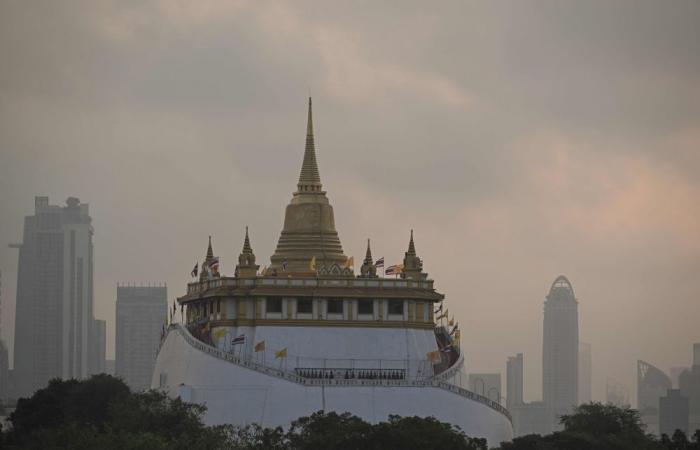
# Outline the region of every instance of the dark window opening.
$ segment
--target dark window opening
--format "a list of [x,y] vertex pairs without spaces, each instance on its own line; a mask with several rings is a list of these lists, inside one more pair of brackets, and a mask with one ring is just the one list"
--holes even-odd
[[310,298],[301,298],[297,299],[297,313],[311,313],[313,312],[313,308],[312,299]]
[[342,314],[343,312],[343,300],[328,300],[327,303],[327,313],[330,314]]
[[374,314],[374,301],[372,300],[358,300],[358,314]]
[[267,298],[266,301],[266,312],[269,313],[281,313],[282,311],[282,299],[280,298]]
[[389,300],[388,303],[388,313],[394,315],[403,315],[404,313],[404,301],[402,300]]

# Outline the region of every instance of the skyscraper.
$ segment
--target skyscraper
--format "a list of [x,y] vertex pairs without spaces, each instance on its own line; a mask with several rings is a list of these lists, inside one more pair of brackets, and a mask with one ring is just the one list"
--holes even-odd
[[90,359],[91,363],[90,370],[90,374],[106,373],[105,364],[106,336],[106,321],[102,320],[94,320],[93,323],[92,337],[93,335],[92,344],[90,347],[91,355]]
[[51,378],[84,378],[90,374],[90,360],[93,328],[93,231],[88,205],[73,197],[68,198],[65,206],[50,205],[48,197],[35,197],[35,215],[25,217],[22,244],[17,246],[19,250],[15,333],[14,370],[18,395],[25,396],[46,385]]
[[682,396],[689,400],[689,430],[693,430],[700,429],[700,367],[697,355],[700,345],[695,344],[693,349],[694,351],[694,359],[692,367],[683,371],[679,376],[678,385]]
[[116,351],[115,374],[123,378],[126,383],[134,390],[143,390],[150,386],[155,359],[158,351],[161,332],[168,313],[167,296],[167,288],[163,286],[138,286],[117,286],[116,319]]
[[1,271],[0,273],[0,401],[8,398],[9,380],[9,371],[8,350],[2,338],[2,313],[1,315],[2,308],[1,285],[2,287],[1,276]]
[[570,413],[573,407],[578,404],[578,356],[579,346],[578,323],[578,305],[572,285],[565,276],[560,276],[553,282],[544,304],[543,357],[543,400],[549,409],[552,429],[559,429],[559,416]]
[[676,430],[680,430],[687,434],[689,430],[689,399],[681,395],[680,389],[668,389],[666,396],[660,397],[659,402],[659,434],[665,434],[670,437]]
[[671,380],[666,373],[654,366],[646,362],[639,360],[637,364],[637,406],[642,422],[647,425],[647,431],[654,434],[659,434],[659,400],[672,386]]
[[506,372],[507,395],[506,400],[506,408],[512,412],[512,407],[523,403],[524,377],[523,354],[519,352],[516,356],[508,357]]
[[591,345],[590,343],[580,342],[579,351],[579,376],[578,399],[580,404],[591,402],[592,398],[592,362]]

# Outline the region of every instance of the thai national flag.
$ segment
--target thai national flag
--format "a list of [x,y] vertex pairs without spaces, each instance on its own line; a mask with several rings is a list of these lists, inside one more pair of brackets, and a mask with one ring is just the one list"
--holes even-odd
[[210,261],[209,266],[212,270],[217,271],[219,266],[219,258],[217,257],[215,257]]
[[376,264],[375,262],[376,267],[384,267],[384,257],[380,257],[382,258],[377,259]]
[[196,277],[198,273],[198,261],[191,272],[191,276],[193,277]]
[[245,344],[246,340],[246,337],[243,333],[232,340],[231,345],[234,345]]
[[398,267],[397,265],[393,265],[386,268],[385,273],[387,275],[395,274],[399,273]]

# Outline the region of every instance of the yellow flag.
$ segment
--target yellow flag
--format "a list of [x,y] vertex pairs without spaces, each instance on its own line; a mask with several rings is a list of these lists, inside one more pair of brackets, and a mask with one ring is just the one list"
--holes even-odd
[[343,268],[349,268],[354,267],[354,256],[349,256],[351,257],[347,258]]
[[227,334],[227,330],[224,328],[217,328],[215,332],[213,333],[214,335],[214,337],[219,338],[224,336]]
[[275,353],[275,358],[277,359],[282,358],[286,358],[287,356],[287,349],[285,346],[285,348],[276,352]]
[[454,318],[453,318],[451,319],[450,319],[448,323],[450,327],[451,326],[454,326]]
[[439,349],[435,351],[427,352],[426,356],[429,361],[433,363],[438,363],[441,361],[441,357]]
[[262,341],[255,344],[254,351],[257,352],[264,351],[265,349],[265,341]]
[[311,259],[310,261],[309,268],[310,271],[316,271],[316,263],[315,254]]

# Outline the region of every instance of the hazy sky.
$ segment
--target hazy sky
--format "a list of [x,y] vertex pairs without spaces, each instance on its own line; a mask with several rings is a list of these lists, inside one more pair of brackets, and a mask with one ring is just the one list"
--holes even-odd
[[663,368],[690,364],[692,342],[700,342],[700,1],[622,1],[344,2],[178,1],[1,1],[0,8],[0,264],[2,271],[2,335],[12,343],[17,256],[5,243],[21,241],[23,216],[33,213],[34,195],[49,195],[53,204],[75,195],[90,205],[95,231],[95,312],[108,321],[108,355],[113,355],[116,282],[165,281],[171,298],[183,294],[193,264],[204,256],[209,233],[225,273],[231,274],[248,224],[258,262],[269,263],[302,162],[308,93],[314,97],[317,152],[322,180],[336,212],[336,223],[346,254],[362,257],[367,236],[373,239],[373,254],[398,263],[413,227],[418,254],[461,325],[469,372],[505,371],[505,357],[523,351],[526,364],[526,399],[540,398],[543,299],[557,274],[568,275],[580,300],[580,340],[592,343],[594,397],[603,400],[607,376],[623,382],[634,401],[636,360],[642,358]]

